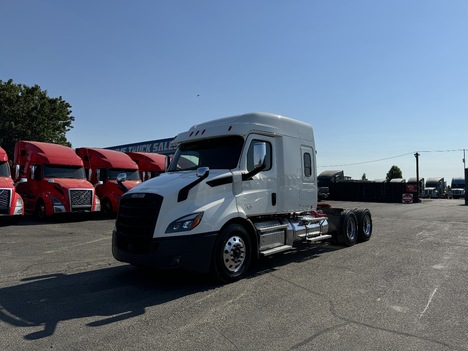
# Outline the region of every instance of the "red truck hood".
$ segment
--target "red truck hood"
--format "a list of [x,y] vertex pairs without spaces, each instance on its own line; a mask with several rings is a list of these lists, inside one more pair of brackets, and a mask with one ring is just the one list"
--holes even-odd
[[0,177],[0,188],[13,188],[14,186],[14,184],[11,178],[9,177]]
[[57,178],[53,179],[45,179],[47,180],[52,184],[58,184],[64,188],[68,189],[79,188],[88,189],[93,187],[91,183],[85,179],[72,179],[60,178]]

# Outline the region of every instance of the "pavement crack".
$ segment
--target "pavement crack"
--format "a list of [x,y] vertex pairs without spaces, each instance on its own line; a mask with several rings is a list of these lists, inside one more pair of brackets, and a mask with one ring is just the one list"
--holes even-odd
[[[468,351],[468,348],[461,347],[444,342],[425,337],[424,337],[409,333],[386,328],[384,328],[362,322],[341,315],[337,312],[335,302],[325,294],[319,293],[297,283],[293,282],[290,280],[282,277],[277,274],[273,273],[272,276],[307,292],[323,298],[328,302],[330,313],[335,317],[345,322],[325,329],[305,339],[291,348],[293,350],[305,345],[319,336],[329,333],[329,332],[345,325],[352,324],[400,336],[412,338],[437,344],[448,348],[452,350],[461,351]],[[437,289],[431,294],[427,308],[430,303],[430,301]]]
[[325,329],[314,334],[308,338],[305,339],[299,343],[290,348],[290,350],[294,350],[299,348],[308,344],[312,341],[320,336],[328,333],[334,330],[342,327],[349,324],[349,322],[343,322],[345,323],[338,324]]

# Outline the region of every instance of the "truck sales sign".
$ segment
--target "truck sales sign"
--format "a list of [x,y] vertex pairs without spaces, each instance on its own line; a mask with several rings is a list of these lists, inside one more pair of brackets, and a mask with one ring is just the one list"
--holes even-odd
[[174,153],[176,149],[176,147],[171,146],[171,142],[175,139],[173,138],[168,138],[166,139],[162,139],[156,140],[137,143],[115,146],[107,147],[106,149],[114,150],[126,153],[127,152],[139,152],[156,153],[166,155],[170,155]]

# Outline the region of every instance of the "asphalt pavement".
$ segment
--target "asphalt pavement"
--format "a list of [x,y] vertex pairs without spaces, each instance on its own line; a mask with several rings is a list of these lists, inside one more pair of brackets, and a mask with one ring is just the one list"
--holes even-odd
[[398,204],[331,202],[336,207],[371,209],[374,227],[370,241],[345,248],[326,243],[300,246],[297,250],[262,259],[252,270],[248,278],[232,284],[219,285],[209,277],[182,272],[154,272],[142,271],[114,260],[111,253],[111,234],[114,220],[84,216],[77,219],[66,218],[42,223],[26,218],[16,225],[0,226],[0,343],[2,350],[294,350],[468,350],[468,209],[463,200],[425,200],[418,204]]

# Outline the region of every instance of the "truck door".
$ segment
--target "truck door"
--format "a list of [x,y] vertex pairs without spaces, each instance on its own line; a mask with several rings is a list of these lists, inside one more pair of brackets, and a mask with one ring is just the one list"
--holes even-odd
[[35,205],[36,196],[41,193],[41,165],[31,165],[28,170],[25,170],[26,174],[23,173],[21,177],[28,181],[19,181],[16,186],[17,192],[22,196],[24,203],[25,209],[28,209],[28,211],[34,211]]
[[[275,140],[271,137],[256,135],[250,135],[247,139],[241,158],[242,184],[242,190],[238,197],[238,204],[248,216],[277,213],[277,166],[275,160]],[[257,167],[262,167],[262,171],[256,172]],[[249,173],[256,173],[256,174],[249,178]]]

